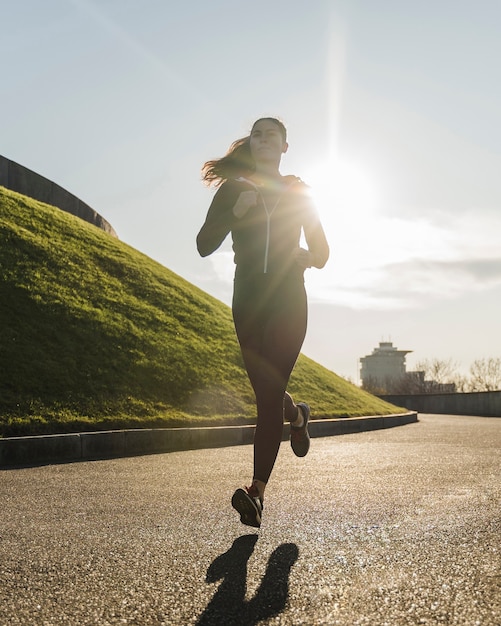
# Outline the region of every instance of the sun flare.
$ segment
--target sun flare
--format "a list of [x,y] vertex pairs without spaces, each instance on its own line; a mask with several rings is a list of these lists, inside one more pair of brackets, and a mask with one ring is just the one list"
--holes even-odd
[[377,209],[379,202],[379,195],[376,183],[367,168],[353,161],[343,160],[328,160],[318,164],[307,172],[306,181],[311,188],[311,193],[318,209],[323,217],[335,206],[338,212],[356,211],[358,216],[372,213]]

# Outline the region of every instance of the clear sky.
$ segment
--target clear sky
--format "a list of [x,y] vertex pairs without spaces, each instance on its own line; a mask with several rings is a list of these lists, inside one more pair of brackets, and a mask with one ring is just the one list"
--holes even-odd
[[282,173],[300,175],[313,189],[333,253],[325,269],[307,271],[311,318],[303,352],[337,373],[358,381],[358,360],[384,340],[414,352],[407,357],[408,369],[425,358],[455,359],[465,373],[475,358],[501,357],[500,309],[501,305],[501,6],[500,0],[257,0],[251,3],[196,0],[18,0],[2,6],[2,79],[0,89],[0,154],[50,178],[88,203],[112,224],[122,240],[229,304],[233,269],[230,241],[209,259],[199,259],[194,243],[213,193],[200,183],[200,168],[205,160],[223,155],[233,140],[246,134],[256,117],[278,115],[288,126],[290,148],[282,163]]

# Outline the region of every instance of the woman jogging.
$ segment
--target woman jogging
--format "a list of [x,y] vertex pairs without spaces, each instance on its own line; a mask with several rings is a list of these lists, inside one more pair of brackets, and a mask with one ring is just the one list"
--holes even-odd
[[[197,237],[198,252],[204,257],[214,252],[231,231],[236,266],[232,307],[234,323],[246,370],[256,398],[257,421],[254,439],[254,467],[251,486],[234,491],[232,505],[240,515],[241,522],[258,528],[261,523],[265,487],[270,477],[280,447],[284,418],[291,423],[291,446],[296,455],[302,457],[308,453],[310,442],[308,427],[310,409],[306,403],[295,403],[285,390],[305,337],[307,322],[307,303],[304,285],[304,271],[311,267],[322,268],[328,260],[329,249],[323,229],[310,199],[306,185],[296,176],[282,176],[279,171],[281,156],[288,150],[286,127],[276,118],[261,118],[253,124],[250,135],[234,142],[224,157],[206,162],[202,170],[204,182],[217,188],[205,221]],[[303,231],[307,249],[300,248],[300,238]]]

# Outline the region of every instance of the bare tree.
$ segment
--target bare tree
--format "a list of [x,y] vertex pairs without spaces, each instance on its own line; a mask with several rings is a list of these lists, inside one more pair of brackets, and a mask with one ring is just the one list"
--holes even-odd
[[474,361],[470,367],[469,390],[475,392],[501,390],[501,359],[490,357],[491,358],[478,359]]
[[470,376],[466,377],[460,373],[458,363],[451,359],[424,359],[416,363],[415,371],[407,372],[400,378],[387,378],[383,380],[375,377],[368,377],[363,380],[362,388],[375,395],[400,394],[404,395],[409,394],[455,392],[476,392],[501,390],[501,358],[491,358],[476,359],[470,367]]
[[424,378],[428,381],[433,381],[440,385],[454,383],[457,376],[458,364],[451,359],[442,360],[444,359],[432,358],[434,359],[425,359],[415,364],[416,370],[424,372]]
[[456,386],[456,390],[458,393],[462,393],[467,392],[470,390],[470,383],[469,379],[465,376],[461,374],[458,373],[454,379],[454,382]]
[[425,393],[425,380],[424,371],[415,371],[411,372],[406,372],[405,376],[393,381],[392,389],[392,393],[404,395]]
[[362,389],[374,395],[385,395],[391,392],[386,380],[385,382],[384,382],[375,377],[370,376],[364,378],[362,382]]

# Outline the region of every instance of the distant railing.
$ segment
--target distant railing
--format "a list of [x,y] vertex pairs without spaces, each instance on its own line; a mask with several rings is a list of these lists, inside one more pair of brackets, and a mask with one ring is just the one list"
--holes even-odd
[[112,236],[117,237],[115,230],[106,220],[93,209],[78,198],[58,185],[42,176],[0,155],[0,185],[34,199],[56,207],[98,227]]
[[471,415],[491,417],[501,417],[501,391],[458,393],[432,394],[392,395],[381,395],[379,397],[393,404],[421,413],[463,415]]

